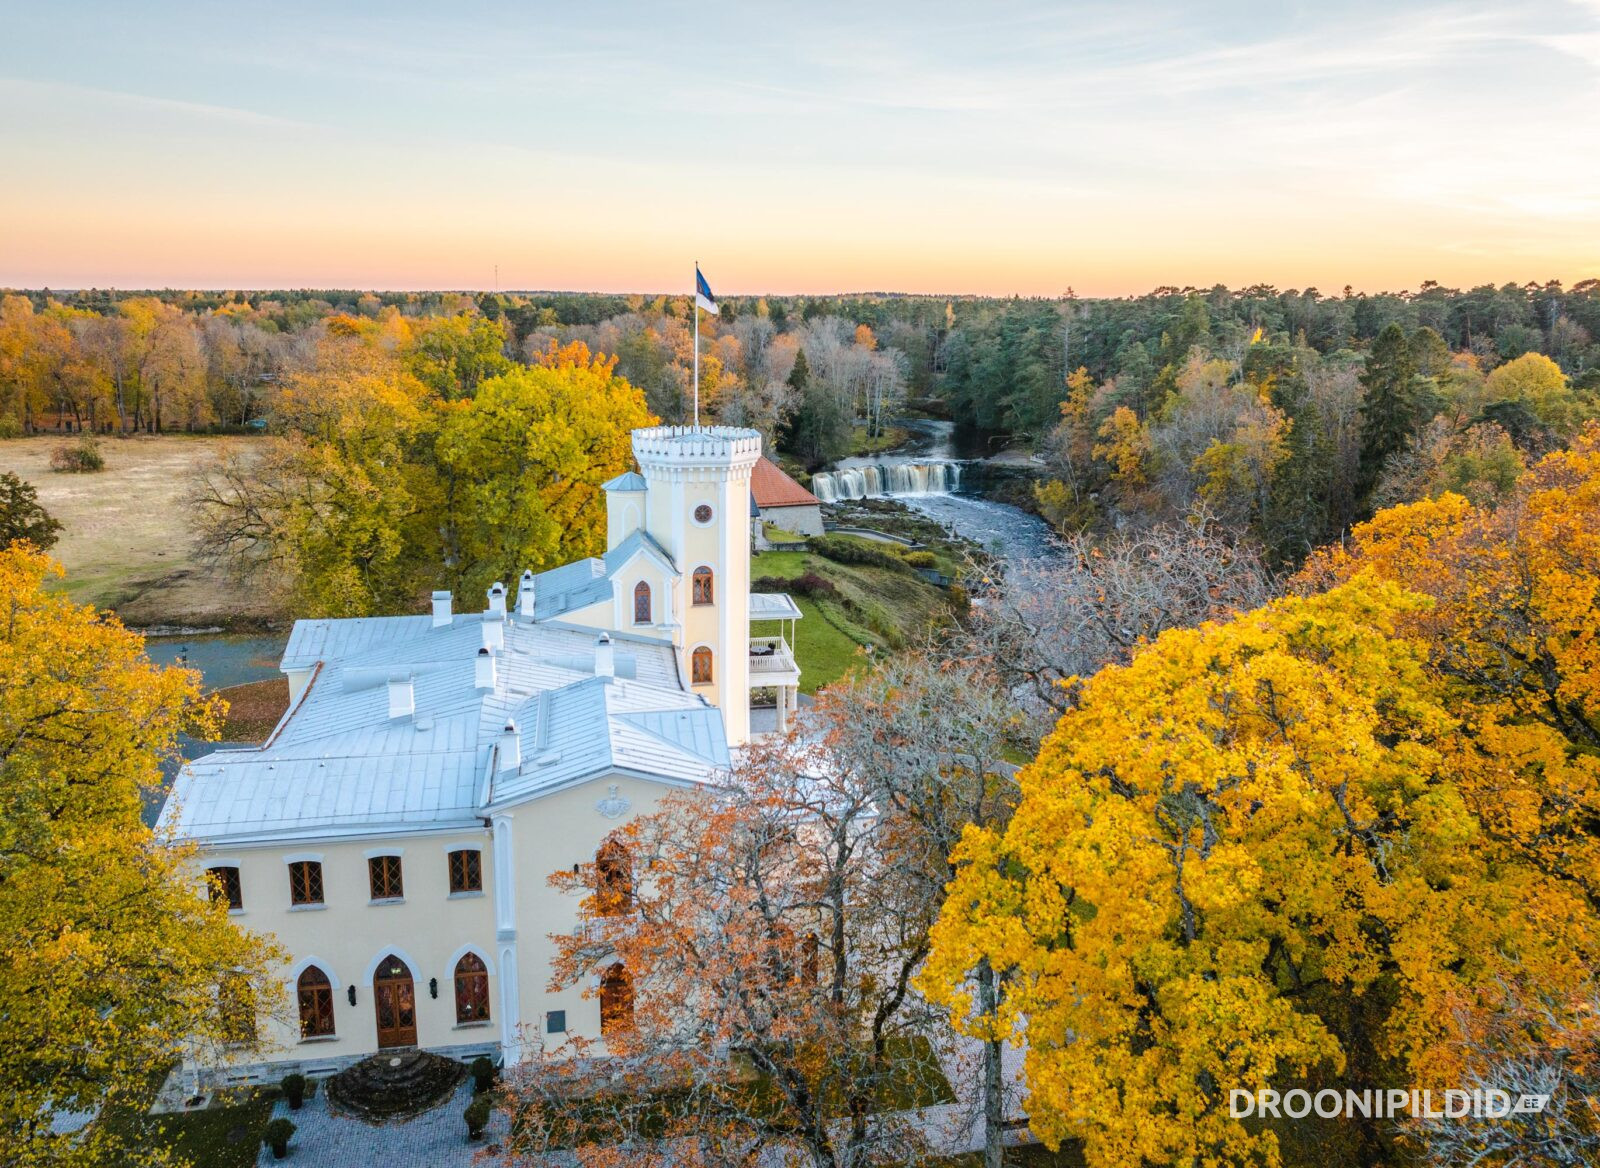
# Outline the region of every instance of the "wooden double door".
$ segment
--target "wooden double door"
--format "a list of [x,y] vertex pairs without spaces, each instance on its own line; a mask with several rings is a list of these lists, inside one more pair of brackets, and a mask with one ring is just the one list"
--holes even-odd
[[413,1046],[417,1045],[416,1006],[414,982],[410,971],[404,962],[391,954],[381,962],[375,975],[373,985],[379,1048]]

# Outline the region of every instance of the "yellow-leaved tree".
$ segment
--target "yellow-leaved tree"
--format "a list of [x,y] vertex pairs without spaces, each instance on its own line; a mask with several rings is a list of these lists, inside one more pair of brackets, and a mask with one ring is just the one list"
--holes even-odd
[[552,345],[532,368],[518,368],[484,382],[473,399],[453,404],[445,413],[436,448],[445,503],[441,525],[456,587],[476,595],[496,581],[513,581],[527,568],[538,571],[605,551],[603,483],[632,467],[630,430],[655,423],[641,392],[615,373],[616,359],[593,354],[580,342],[561,347]]
[[[1005,831],[969,830],[921,985],[977,1034],[968,977],[983,962],[1013,978],[1002,1024],[1027,1031],[1025,1074],[1031,1128],[1050,1144],[1077,1138],[1094,1166],[1280,1163],[1280,1131],[1229,1116],[1232,1089],[1447,1087],[1459,1082],[1451,1036],[1454,1011],[1528,975],[1574,982],[1600,950],[1594,909],[1578,887],[1513,854],[1485,847],[1468,779],[1459,772],[1462,724],[1430,666],[1427,641],[1401,632],[1426,614],[1427,599],[1360,573],[1323,594],[1283,599],[1229,621],[1166,633],[1127,664],[1096,673],[1020,777],[1023,799]],[[1393,1131],[1382,1118],[1346,1126],[1350,1162],[1373,1163],[1387,1154]]]
[[149,1079],[194,1044],[248,1043],[250,1031],[238,1011],[262,997],[272,946],[239,931],[188,869],[189,852],[158,836],[140,820],[143,801],[160,787],[160,762],[174,750],[179,732],[213,734],[219,721],[218,702],[202,699],[196,673],[150,665],[139,636],[45,588],[59,567],[21,543],[0,552],[0,1162],[12,1166],[138,1164],[146,1151],[121,1147],[114,1125],[94,1123],[72,1135],[52,1135],[52,1120],[63,1113],[112,1108],[147,1091]]

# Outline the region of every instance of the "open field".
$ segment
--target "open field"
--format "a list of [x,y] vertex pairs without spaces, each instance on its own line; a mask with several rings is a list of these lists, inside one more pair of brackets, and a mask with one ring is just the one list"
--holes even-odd
[[137,628],[161,624],[242,626],[259,623],[270,611],[196,561],[186,499],[193,470],[225,449],[251,443],[248,437],[163,435],[101,440],[106,469],[98,473],[72,474],[50,470],[50,452],[69,438],[44,436],[0,441],[0,471],[13,471],[36,487],[42,505],[65,526],[60,541],[51,552],[67,569],[66,592],[76,600],[116,610],[126,623]]

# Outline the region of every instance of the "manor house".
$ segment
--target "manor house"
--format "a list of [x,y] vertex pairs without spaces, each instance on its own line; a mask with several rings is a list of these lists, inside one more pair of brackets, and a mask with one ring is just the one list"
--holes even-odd
[[[551,872],[594,861],[610,881],[631,881],[630,859],[609,837],[620,824],[655,807],[665,792],[715,781],[752,734],[752,695],[761,695],[766,728],[782,730],[796,706],[800,672],[787,637],[801,613],[787,594],[750,594],[751,474],[762,452],[758,432],[720,427],[658,427],[633,433],[638,469],[606,483],[606,554],[519,579],[514,597],[496,583],[481,611],[460,612],[450,593],[434,593],[431,613],[413,616],[297,621],[280,665],[291,687],[289,710],[260,747],[216,751],[183,768],[162,815],[178,834],[201,844],[201,860],[243,928],[274,935],[288,954],[278,1009],[261,1014],[265,1052],[196,1069],[210,1084],[331,1071],[385,1048],[414,1046],[465,1058],[487,1053],[515,1065],[533,1044],[558,1049],[574,1033],[597,1038],[632,1008],[630,972],[616,964],[594,970],[589,986],[550,992],[551,934],[578,928],[577,899],[548,887]],[[771,625],[776,634],[751,637],[752,621]]]

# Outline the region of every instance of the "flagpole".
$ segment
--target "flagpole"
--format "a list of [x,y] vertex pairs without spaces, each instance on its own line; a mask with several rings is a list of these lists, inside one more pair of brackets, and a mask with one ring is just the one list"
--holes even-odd
[[694,356],[693,360],[694,374],[694,425],[698,428],[699,386],[699,322],[700,312],[698,304],[699,295],[698,282],[698,265],[696,260],[695,268],[696,272],[696,282],[692,298],[694,314]]

